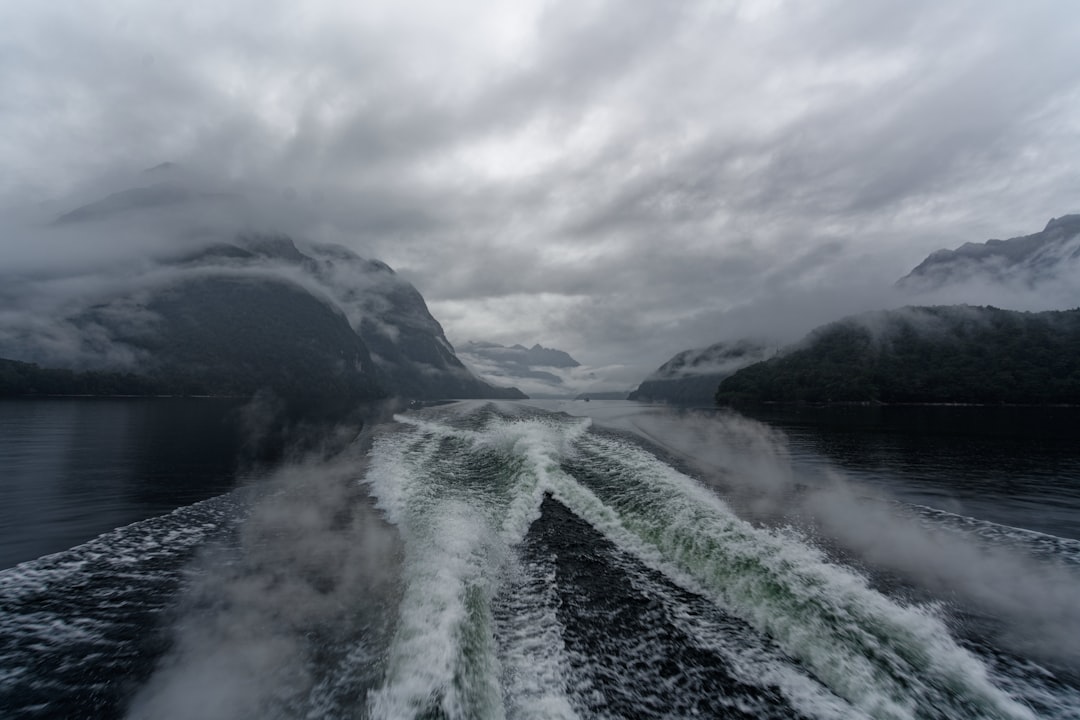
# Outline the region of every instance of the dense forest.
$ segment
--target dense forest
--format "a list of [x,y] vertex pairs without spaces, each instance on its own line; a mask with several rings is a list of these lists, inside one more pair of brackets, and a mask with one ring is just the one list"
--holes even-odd
[[[45,367],[12,360],[0,360],[0,396],[55,395],[204,395],[249,397],[259,390],[268,390],[283,402],[286,411],[297,417],[315,418],[344,416],[359,402],[386,395],[375,380],[374,365],[367,350],[343,316],[301,289],[279,282],[217,277],[180,283],[154,297],[148,305],[158,321],[124,335],[117,333],[115,339],[147,356],[136,372],[86,371]],[[112,310],[106,305],[89,310],[75,322],[105,324]]]
[[35,364],[0,358],[0,397],[22,396],[73,395],[132,395],[191,394],[199,388],[177,387],[161,379],[153,379],[129,373],[107,372],[79,372],[67,369],[43,368]]
[[1010,311],[989,307],[954,306],[948,307],[913,307],[854,316],[816,329],[797,345],[777,357],[744,368],[721,382],[715,397],[719,404],[774,402],[975,403],[1043,404],[1080,403],[1080,309],[1035,313]]
[[705,348],[685,350],[676,354],[645,379],[628,397],[632,400],[663,402],[681,405],[707,404],[712,401],[719,383],[738,369],[763,359],[768,351],[766,343],[756,340],[742,339],[734,342],[729,341],[719,342]]

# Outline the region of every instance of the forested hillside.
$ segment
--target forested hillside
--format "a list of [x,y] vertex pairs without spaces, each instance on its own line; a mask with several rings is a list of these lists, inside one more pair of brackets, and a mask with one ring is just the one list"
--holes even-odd
[[722,404],[772,402],[991,403],[1041,404],[1080,403],[1080,309],[1037,313],[1016,312],[989,307],[951,306],[947,307],[914,307],[854,316],[816,329],[797,345],[777,357],[744,368],[721,382],[715,399]]

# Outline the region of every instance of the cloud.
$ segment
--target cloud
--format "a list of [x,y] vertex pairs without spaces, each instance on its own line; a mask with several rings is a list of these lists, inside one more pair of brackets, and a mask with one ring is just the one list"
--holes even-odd
[[365,467],[361,457],[347,450],[346,456],[326,461],[310,458],[284,465],[264,481],[234,544],[206,550],[190,570],[190,584],[181,600],[171,649],[159,662],[152,677],[132,699],[129,718],[208,718],[275,717],[302,707],[309,712],[340,712],[382,679],[378,663],[371,661],[388,646],[393,627],[383,617],[396,600],[401,549],[395,532],[379,516],[357,482]]
[[[64,257],[71,241],[31,248],[25,226],[116,190],[143,169],[167,159],[270,199],[250,213],[312,239],[339,242],[391,264],[420,289],[452,337],[514,342],[523,336],[567,350],[590,365],[633,364],[642,376],[678,350],[730,338],[750,325],[778,322],[777,333],[796,336],[834,315],[892,305],[891,283],[936,248],[1032,232],[1053,216],[1079,209],[1080,177],[1069,161],[1080,148],[1079,26],[1073,9],[1045,0],[1019,7],[1005,2],[949,4],[879,0],[856,7],[834,0],[798,4],[557,2],[369,3],[357,8],[328,2],[192,3],[171,7],[93,0],[75,7],[15,5],[0,11],[7,33],[0,79],[6,89],[0,121],[0,183],[5,263]],[[120,254],[122,245],[95,236],[75,254],[90,263],[98,246]]]
[[163,319],[152,308],[170,289],[210,279],[265,281],[299,287],[344,317],[367,340],[384,338],[397,346],[401,330],[408,328],[444,343],[438,322],[418,310],[416,293],[384,264],[359,257],[341,246],[296,240],[269,229],[289,229],[297,224],[260,187],[216,183],[170,168],[167,182],[154,175],[148,184],[122,190],[64,214],[51,223],[26,230],[30,246],[0,271],[0,357],[74,369],[145,370],[161,359],[148,349]]

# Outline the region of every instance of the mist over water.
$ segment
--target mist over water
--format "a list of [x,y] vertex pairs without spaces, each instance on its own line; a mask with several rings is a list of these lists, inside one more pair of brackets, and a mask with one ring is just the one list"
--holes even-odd
[[[1080,306],[1080,238],[1074,232],[1080,194],[1080,4],[1072,3],[768,2],[339,2],[124,3],[87,1],[4,5],[0,133],[0,357],[49,369],[134,373],[167,392],[259,395],[231,428],[113,400],[0,405],[0,718],[274,719],[279,718],[1080,718],[1080,432],[962,439],[947,423],[922,442],[718,413],[682,413],[625,403],[457,403],[385,414],[360,433],[296,420],[296,413],[360,422],[359,399],[388,393],[408,397],[507,396],[476,385],[450,343],[551,345],[583,363],[553,372],[522,365],[523,380],[555,396],[628,391],[678,350],[759,336],[772,357],[819,326],[857,312],[876,341],[890,342],[892,319],[934,336],[943,328],[916,305],[987,304],[1020,312]],[[236,444],[259,465],[252,475],[236,465]],[[22,393],[35,372],[12,364]]]
[[386,607],[392,597],[397,551],[396,536],[375,514],[355,482],[360,466],[341,458],[334,462],[295,464],[276,473],[264,499],[257,502],[232,542],[212,549],[193,566],[197,575],[182,598],[171,651],[162,659],[153,678],[135,695],[128,718],[198,718],[291,717],[339,712],[377,681]]
[[[679,413],[627,403],[494,403],[474,401],[398,413],[328,460],[311,458],[280,468],[211,539],[204,536],[194,560],[178,559],[169,611],[158,628],[167,645],[148,656],[154,668],[113,712],[133,718],[585,718],[600,717],[877,718],[1066,718],[1080,706],[1080,661],[1071,641],[1080,626],[1080,543],[908,502],[829,463],[809,468],[788,434],[740,415]],[[0,575],[0,595],[11,608],[0,629],[5,668],[27,668],[0,677],[0,698],[21,717],[48,717],[47,692],[36,686],[28,649],[49,623],[11,599],[56,597],[56,620],[101,634],[103,655],[124,653],[132,641],[109,637],[109,617],[84,611],[83,619],[62,617],[66,588],[88,571],[80,558],[99,557],[102,584],[122,560],[108,558],[113,541],[76,547],[49,563],[28,563]],[[167,516],[116,531],[127,542],[155,537],[163,548],[184,519]],[[57,698],[82,692],[76,678],[51,679]]]

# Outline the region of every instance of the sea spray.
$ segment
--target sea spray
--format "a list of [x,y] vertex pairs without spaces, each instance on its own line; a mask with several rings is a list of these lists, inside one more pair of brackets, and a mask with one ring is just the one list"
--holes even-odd
[[[405,414],[336,462],[286,470],[255,508],[227,508],[218,501],[124,528],[77,549],[1,573],[8,601],[0,629],[4,707],[14,718],[85,714],[87,698],[115,689],[113,704],[130,700],[133,690],[106,684],[131,675],[133,612],[177,621],[167,632],[178,640],[140,696],[145,717],[470,718],[716,717],[744,718],[1019,717],[1076,718],[1076,677],[1004,649],[977,625],[959,626],[961,640],[953,640],[948,622],[970,620],[966,606],[919,606],[871,588],[860,573],[831,561],[796,531],[750,525],[716,495],[741,477],[772,470],[769,463],[728,463],[724,444],[716,449],[720,470],[700,479],[732,481],[710,488],[676,468],[698,475],[696,466],[647,451],[635,440],[595,428],[587,421],[502,403],[459,403]],[[1024,545],[1057,559],[1073,542],[1050,537],[1016,538],[1018,531],[924,510],[935,527],[959,524],[1004,546]],[[182,574],[200,590],[167,602],[184,562],[198,547],[200,559]],[[232,538],[215,563],[203,543],[227,527]],[[277,683],[281,669],[295,671],[300,683]],[[278,658],[268,674],[251,660]],[[267,656],[279,640],[287,651]]]
[[[556,470],[567,433],[550,422],[524,419],[507,422],[491,418],[485,431],[470,428],[478,419],[466,415],[463,428],[398,415],[399,432],[389,432],[375,442],[372,465],[366,479],[392,523],[398,524],[405,542],[405,592],[386,683],[370,700],[374,717],[428,716],[493,718],[502,717],[501,671],[494,645],[491,609],[492,598],[508,575],[514,559],[510,549],[520,541],[538,515],[549,472]],[[578,422],[580,434],[588,423]]]
[[720,498],[642,449],[622,440],[591,434],[580,442],[581,454],[566,465],[575,480],[566,480],[554,496],[621,546],[637,552],[642,560],[691,583],[774,639],[838,694],[876,717],[965,717],[1030,718],[1031,712],[992,684],[982,664],[953,641],[946,626],[929,608],[900,605],[868,587],[864,577],[829,562],[797,534],[759,529],[737,518]]
[[[823,694],[798,681],[785,683],[792,702],[817,715],[809,698],[827,698],[829,691],[851,703],[850,713],[889,718],[949,717],[1032,718],[1032,711],[995,685],[983,664],[955,642],[934,608],[899,603],[872,589],[860,574],[832,563],[796,532],[761,529],[741,520],[714,493],[635,444],[590,429],[588,422],[556,416],[526,415],[508,418],[484,405],[455,415],[446,411],[422,419],[404,415],[376,441],[366,482],[405,542],[405,596],[384,685],[368,699],[375,717],[480,717],[529,716],[528,692],[565,716],[581,706],[551,684],[567,681],[557,639],[541,632],[528,641],[546,650],[546,680],[531,689],[521,685],[504,665],[521,646],[496,635],[511,632],[514,621],[507,616],[496,622],[493,602],[522,569],[517,550],[549,494],[623,550],[685,588],[702,595],[763,633],[829,689]],[[545,601],[520,605],[522,623],[544,617]],[[837,715],[835,702],[815,703],[822,715]]]

